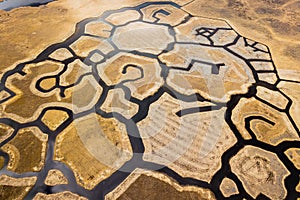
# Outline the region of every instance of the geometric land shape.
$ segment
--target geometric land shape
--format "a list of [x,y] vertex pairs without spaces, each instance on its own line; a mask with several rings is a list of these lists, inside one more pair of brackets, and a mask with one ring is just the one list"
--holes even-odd
[[81,57],[87,57],[91,51],[99,49],[99,44],[100,46],[103,41],[104,40],[100,39],[86,36],[81,36],[79,39],[69,46],[72,48],[72,49],[76,54],[77,55]]
[[140,18],[140,13],[134,10],[127,10],[129,11],[125,11],[120,14],[121,13],[117,13],[109,15],[105,20],[117,26],[123,25],[127,23],[128,22],[132,21],[137,20]]
[[68,68],[60,77],[60,85],[65,86],[71,85],[76,83],[81,75],[82,75],[91,71],[91,70],[90,66],[88,66],[80,60],[78,59],[77,59],[72,62],[68,64]]
[[69,191],[63,191],[65,192],[61,192],[53,194],[49,194],[37,193],[37,195],[32,199],[35,200],[56,200],[60,199],[65,200],[88,200],[87,198],[83,197],[80,196]]
[[174,40],[168,31],[168,27],[138,22],[134,22],[125,26],[117,28],[111,40],[117,45],[119,49],[131,51],[137,51],[154,54],[158,54],[167,47],[168,44],[174,41]]
[[111,192],[106,195],[105,199],[118,199],[122,200],[129,199],[134,200],[145,199],[149,200],[164,199],[175,199],[196,200],[200,200],[207,199],[212,200],[216,199],[213,193],[209,189],[198,187],[188,186],[184,186],[180,185],[167,176],[161,173],[156,172],[137,169],[131,173],[129,177],[118,186],[115,190]]
[[[93,189],[98,183],[108,177],[125,162],[131,158],[131,147],[127,136],[125,126],[114,119],[107,119],[94,114],[90,114],[71,123],[56,139],[54,160],[57,160],[63,162],[69,166],[74,172],[77,183],[89,190]],[[76,145],[76,148],[80,154],[72,150]]]
[[284,110],[289,102],[287,98],[284,97],[281,93],[277,91],[269,90],[269,89],[264,87],[258,86],[257,88],[257,92],[256,96],[273,105],[279,108]]
[[50,130],[54,131],[63,123],[69,118],[68,114],[64,111],[58,110],[47,110],[41,120]]
[[0,123],[0,142],[2,142],[11,136],[13,132],[13,128],[12,127],[5,124]]
[[125,95],[123,90],[119,89],[113,89],[115,90],[110,90],[107,95],[107,97],[104,103],[102,104],[101,109],[106,112],[110,113],[111,112],[117,112],[119,113],[126,118],[129,119],[135,115],[138,111],[138,105],[133,103],[129,101],[124,98]]
[[137,124],[145,146],[144,160],[164,165],[169,167],[184,177],[192,177],[209,182],[215,173],[221,166],[221,155],[236,142],[236,139],[223,118],[225,109],[223,109],[207,112],[197,112],[179,117],[174,113],[185,109],[186,104],[164,93],[159,99],[150,106],[148,116]]
[[47,145],[48,136],[40,131],[37,127],[31,127],[19,130],[17,134],[13,139],[0,148],[9,155],[9,160],[7,168],[9,170],[17,173],[32,172],[32,171],[37,172],[41,170],[44,165],[45,161]]
[[191,45],[175,44],[174,49],[166,53],[161,54],[158,58],[170,68],[170,69],[167,79],[167,84],[175,90],[186,95],[191,95],[197,93],[206,98],[215,101],[227,102],[230,98],[231,95],[245,93],[248,91],[248,87],[254,82],[254,79],[248,65],[241,60],[236,58],[226,51],[222,49],[196,45]]
[[96,52],[90,57],[90,60],[95,63],[99,62],[105,58],[100,54]]
[[[232,113],[232,120],[243,137],[245,139],[250,139],[251,137],[250,133],[252,132],[255,137],[260,141],[273,145],[277,145],[284,141],[299,141],[299,137],[298,135],[285,113],[280,112],[269,106],[259,101],[254,98],[242,98],[234,109]],[[248,123],[250,128],[246,128]]]
[[300,89],[300,84],[291,82],[281,81],[278,85],[278,87],[280,90],[281,91],[291,99],[292,103],[291,107],[290,108],[290,114],[295,122],[299,130],[300,128]]
[[278,79],[275,73],[257,73],[258,77],[259,80],[262,81],[266,82],[270,84],[275,84],[278,80]]
[[286,149],[285,153],[297,169],[300,170],[300,149],[298,148],[291,148],[287,150]]
[[143,14],[143,20],[147,22],[151,22],[162,23],[170,24],[171,26],[175,26],[182,22],[188,15],[189,14],[182,10],[180,10],[170,5],[161,5],[158,10],[157,5],[150,5],[145,8],[141,9],[141,10]]
[[286,168],[274,153],[268,152],[259,148],[251,146],[246,146],[235,155],[230,161],[230,165],[232,170],[242,182],[245,189],[254,199],[261,193],[272,199],[284,199],[286,195],[287,191],[284,187],[284,181],[285,177],[289,175],[289,171]]
[[100,37],[106,38],[110,36],[110,32],[112,28],[109,24],[105,23],[102,21],[95,21],[88,23],[85,27],[85,33],[88,34]]
[[62,49],[59,49],[52,53],[49,57],[53,59],[62,61],[72,57],[74,56],[69,52],[69,50],[65,48],[60,48]]
[[5,175],[1,175],[0,178],[0,199],[6,200],[9,199],[24,199],[25,195],[28,193],[35,183],[37,179],[37,177],[33,177],[15,178]]
[[159,88],[163,84],[163,80],[160,76],[161,68],[157,60],[151,58],[130,54],[121,53],[102,63],[97,65],[97,69],[100,75],[104,82],[108,85],[119,85],[123,82],[131,91],[131,96],[142,100],[149,96],[154,94]]
[[61,171],[54,169],[49,171],[47,176],[45,180],[45,184],[50,185],[48,186],[53,186],[61,184],[68,184],[68,180],[67,179]]
[[220,185],[220,189],[225,197],[230,197],[231,195],[238,194],[238,189],[234,181],[228,178],[224,178],[221,183]]

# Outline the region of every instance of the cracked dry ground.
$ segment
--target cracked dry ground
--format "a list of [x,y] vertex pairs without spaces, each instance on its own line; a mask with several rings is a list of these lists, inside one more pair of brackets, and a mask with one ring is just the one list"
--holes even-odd
[[[216,13],[207,16],[203,14],[212,12],[209,7],[214,1],[204,6],[201,1],[133,1],[116,4],[93,1],[84,4],[79,1],[70,2],[61,0],[36,8],[20,8],[0,15],[1,24],[6,24],[7,28],[1,28],[3,37],[12,39],[0,44],[1,54],[0,121],[0,199],[179,199],[297,199],[300,195],[299,173],[300,165],[299,117],[300,95],[300,72],[295,66],[299,62],[293,53],[279,55],[274,41],[283,37],[270,26],[264,29],[274,32],[270,47],[256,40],[254,32],[263,29],[258,19],[260,15],[272,15],[274,9],[280,10],[282,15],[287,16],[289,6],[300,6],[298,1],[264,1],[265,10],[257,8],[262,4],[243,1],[219,1],[234,11],[241,20],[237,24],[229,13],[224,21]],[[236,25],[248,19],[247,23],[254,19],[259,29],[248,27],[249,35],[239,33],[239,26],[232,27],[231,21]],[[30,37],[25,31],[22,39],[11,37],[23,29],[17,30],[18,23],[28,25],[27,30],[31,28]],[[293,43],[291,38],[289,49],[297,55],[297,42]],[[280,56],[284,59],[290,58],[293,66],[283,66]],[[297,37],[296,25],[290,30],[288,38]],[[37,15],[35,19],[31,18],[29,11]]]

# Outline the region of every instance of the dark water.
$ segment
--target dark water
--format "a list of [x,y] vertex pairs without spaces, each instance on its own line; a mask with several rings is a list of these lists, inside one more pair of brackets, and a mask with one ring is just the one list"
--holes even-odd
[[0,8],[1,10],[5,10],[7,11],[15,8],[27,6],[37,7],[41,5],[44,5],[54,0],[5,0],[2,2],[0,2]]

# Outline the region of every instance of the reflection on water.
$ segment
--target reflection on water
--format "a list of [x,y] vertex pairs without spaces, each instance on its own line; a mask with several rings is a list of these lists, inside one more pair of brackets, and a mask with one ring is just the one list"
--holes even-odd
[[54,0],[5,0],[2,2],[0,2],[0,9],[5,10],[10,10],[14,8],[25,6],[34,6],[34,7],[42,5],[52,1]]

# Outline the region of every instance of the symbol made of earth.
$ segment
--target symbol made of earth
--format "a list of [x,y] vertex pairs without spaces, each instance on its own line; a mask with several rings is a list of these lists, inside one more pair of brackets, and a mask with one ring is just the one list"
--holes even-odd
[[[184,11],[176,3],[145,3],[140,6],[105,12],[100,18],[91,18],[78,23],[75,33],[62,43],[55,44],[45,50],[32,61],[20,64],[12,75],[4,76],[6,84],[2,91],[2,101],[3,116],[22,123],[40,120],[53,132],[61,131],[56,139],[55,154],[54,159],[67,163],[81,179],[82,185],[91,188],[125,164],[134,160],[157,163],[161,166],[168,166],[183,176],[191,176],[209,182],[221,165],[221,155],[238,141],[224,119],[227,104],[234,95],[245,95],[245,97],[258,96],[250,105],[258,101],[265,103],[264,94],[273,93],[272,87],[278,82],[278,77],[268,48],[264,45],[241,36],[226,21],[194,16]],[[105,173],[91,182],[77,166],[78,162],[72,162],[63,146],[70,142],[65,138],[78,135],[85,149],[96,159],[107,166]],[[120,170],[133,171],[132,167],[124,167]],[[243,136],[246,127],[238,128]],[[231,102],[231,110],[238,102]],[[280,115],[279,121],[285,118]],[[24,87],[26,82],[30,87]]]
[[[201,107],[216,110],[224,107],[232,94],[246,93],[250,85],[255,82],[251,68],[244,59],[233,54],[243,48],[249,58],[256,58],[271,59],[265,46],[258,44],[256,49],[250,46],[249,51],[245,45],[246,39],[240,36],[224,21],[194,17],[170,4],[161,7],[154,5],[138,8],[125,9],[118,11],[109,12],[84,24],[84,34],[76,40],[69,46],[77,56],[84,58],[83,62],[76,60],[80,66],[77,73],[76,80],[82,79],[81,83],[88,82],[95,90],[76,89],[71,93],[74,112],[82,112],[89,109],[94,109],[104,116],[112,116],[120,121],[131,120],[125,123],[131,130],[126,133],[132,137],[141,137],[145,140],[157,137],[164,132],[171,134],[171,138],[166,138],[163,145],[156,149],[151,145],[147,148],[144,157],[150,156],[149,160],[159,159],[161,164],[167,165],[182,156],[193,141],[198,132],[194,131],[184,136],[179,133],[191,130],[184,123],[192,123],[196,127],[203,123],[203,116],[193,116],[193,120],[189,122],[171,112],[176,108],[178,112],[191,107],[195,107],[198,100],[202,103]],[[99,125],[95,116],[89,116],[87,122],[75,122],[80,136],[87,149],[99,160],[109,166],[121,167],[114,162],[128,160],[131,156],[126,156],[123,149],[115,148],[115,144],[103,140],[105,134],[91,137],[92,133],[102,129]],[[204,156],[212,150],[222,131],[223,118],[213,118],[213,116],[204,116],[209,125],[205,128],[210,138],[204,138],[199,151]],[[165,107],[147,102],[151,97],[166,105]],[[86,126],[98,128],[90,128],[87,134]],[[153,150],[158,151],[153,158]],[[193,106],[185,102],[194,102]],[[137,149],[136,154],[143,153]],[[233,48],[233,52],[225,50]],[[171,121],[178,123],[172,125]],[[170,120],[170,115],[175,118]],[[209,126],[214,123],[214,128]],[[92,98],[86,98],[92,94]],[[144,119],[147,115],[149,111],[148,118]],[[109,157],[106,152],[110,152]],[[92,74],[85,77],[88,73]]]

